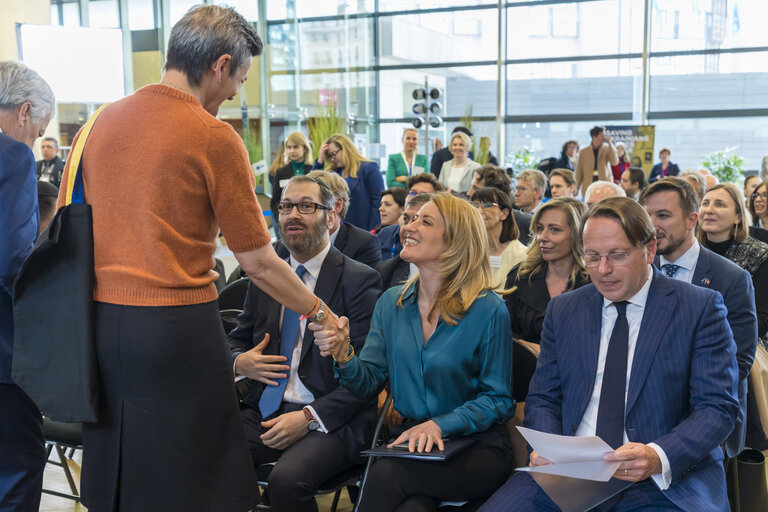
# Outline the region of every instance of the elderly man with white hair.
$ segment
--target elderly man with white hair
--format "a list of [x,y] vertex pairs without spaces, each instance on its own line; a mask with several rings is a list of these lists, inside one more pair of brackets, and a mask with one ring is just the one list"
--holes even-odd
[[39,509],[44,465],[46,460],[41,414],[34,402],[12,381],[11,374],[13,343],[13,282],[24,261],[31,252],[39,231],[39,223],[35,160],[31,148],[37,138],[43,134],[53,114],[55,103],[54,94],[49,86],[37,73],[23,64],[11,61],[0,61],[0,227],[0,329],[0,408],[3,418],[0,422],[0,508],[4,511],[30,511]]
[[613,182],[598,181],[594,182],[588,187],[584,196],[584,200],[587,206],[590,207],[594,204],[604,199],[612,197],[626,197],[626,193],[620,186],[613,183]]

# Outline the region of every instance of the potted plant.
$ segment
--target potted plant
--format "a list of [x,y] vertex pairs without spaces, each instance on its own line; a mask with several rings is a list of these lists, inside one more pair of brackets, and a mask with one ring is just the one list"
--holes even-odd
[[743,180],[744,162],[743,158],[731,152],[737,148],[727,148],[724,150],[714,152],[706,156],[702,162],[702,167],[706,169],[721,182],[728,182],[740,184]]

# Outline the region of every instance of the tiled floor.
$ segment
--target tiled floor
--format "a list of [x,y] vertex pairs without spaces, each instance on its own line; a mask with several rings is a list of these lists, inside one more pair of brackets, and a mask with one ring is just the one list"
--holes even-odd
[[[69,499],[58,497],[43,493],[40,510],[42,512],[82,512],[87,510],[84,506]],[[44,476],[44,488],[70,493],[69,488],[62,468],[49,464],[46,468]],[[77,452],[74,457],[74,460],[69,461],[69,465],[77,482],[79,483],[81,452]],[[343,491],[341,500],[337,509],[340,512],[352,512],[353,508],[348,498],[346,491]],[[319,512],[329,512],[332,500],[332,495],[318,497]],[[768,479],[768,466],[766,469]],[[52,457],[56,458],[55,453]]]

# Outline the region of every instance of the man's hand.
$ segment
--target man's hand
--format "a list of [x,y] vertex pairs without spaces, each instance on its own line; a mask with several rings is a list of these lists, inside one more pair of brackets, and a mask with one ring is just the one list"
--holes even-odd
[[430,452],[434,445],[440,450],[444,450],[444,444],[442,438],[442,432],[439,426],[432,419],[408,429],[404,432],[394,441],[387,446],[390,448],[395,445],[408,441],[410,452],[418,451],[418,453]]
[[263,350],[268,346],[270,338],[266,333],[264,339],[255,347],[237,357],[235,365],[235,371],[239,374],[271,386],[278,386],[278,382],[270,379],[286,379],[288,374],[280,372],[289,372],[290,366],[279,363],[288,361],[286,357],[279,355],[262,355]]
[[299,410],[281,415],[271,420],[261,422],[262,426],[270,429],[260,436],[264,445],[271,448],[279,450],[285,450],[302,437],[308,433],[306,416],[303,411]]
[[536,451],[532,451],[530,458],[529,467],[553,464],[551,461],[538,455]]
[[324,320],[323,324],[312,322],[307,327],[314,332],[315,342],[319,349],[322,356],[326,357],[330,355],[334,356],[337,360],[346,358],[348,352],[349,322],[346,317],[334,317],[335,323],[329,323],[328,317]]
[[613,476],[618,479],[633,482],[638,482],[646,479],[655,474],[659,474],[663,471],[661,461],[656,451],[645,444],[630,442],[607,454],[602,458],[607,461],[621,461],[620,465]]

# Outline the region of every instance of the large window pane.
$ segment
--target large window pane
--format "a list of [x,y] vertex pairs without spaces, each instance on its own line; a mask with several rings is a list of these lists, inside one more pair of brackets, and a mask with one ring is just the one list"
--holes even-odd
[[215,0],[213,4],[218,4],[232,7],[249,21],[258,21],[258,1],[252,0]]
[[765,21],[768,17],[768,2],[757,0],[704,1],[692,0],[657,0],[652,3],[652,36],[651,47],[652,51],[671,51],[762,46],[768,45],[768,33],[765,29]]
[[651,124],[656,125],[655,143],[655,158],[658,159],[658,150],[663,147],[670,148],[672,161],[678,164],[681,170],[702,168],[701,163],[706,155],[715,151],[730,149],[733,153],[745,158],[746,169],[759,170],[762,159],[766,153],[765,143],[768,138],[768,117],[743,117],[741,118],[680,119],[672,120],[651,120]]
[[380,18],[379,34],[380,46],[380,61],[382,65],[394,65],[425,62],[443,63],[497,60],[498,50],[498,18],[496,9],[434,13],[402,16],[389,16]]
[[508,59],[528,59],[532,58],[637,53],[642,52],[643,34],[643,0],[605,0],[591,2],[532,6],[510,7],[507,12]]
[[374,12],[374,0],[326,0],[322,1],[314,0],[287,0],[283,1],[267,1],[267,15],[269,19],[288,19],[297,17],[302,18],[342,15],[350,15]]
[[382,12],[427,9],[484,5],[495,7],[498,5],[497,2],[486,0],[379,0],[379,10]]
[[89,26],[96,28],[120,28],[119,11],[117,0],[90,0],[89,5]]
[[189,11],[190,8],[194,6],[203,3],[198,0],[170,0],[170,19],[171,27],[185,14]]
[[338,69],[373,65],[373,54],[372,19],[341,19],[298,24],[298,46],[296,24],[290,23],[269,26],[269,38],[272,70],[295,70],[297,62],[301,70]]
[[763,108],[768,107],[768,52],[703,55],[656,58],[651,59],[650,111],[709,110]]
[[437,88],[441,90],[441,97],[437,100],[440,104],[439,115],[443,117],[462,117],[471,110],[473,116],[496,116],[497,91],[496,66],[473,66],[467,67],[391,70],[380,72],[380,117],[385,118],[415,118],[412,108],[416,102],[411,95],[415,88],[423,88],[426,77],[430,89]]
[[128,13],[130,30],[143,30],[154,29],[157,25],[155,17],[155,12],[153,4],[153,0],[128,0]]
[[551,63],[509,65],[507,69],[507,115],[519,115],[639,112],[641,105],[642,83],[642,59],[622,59]]

